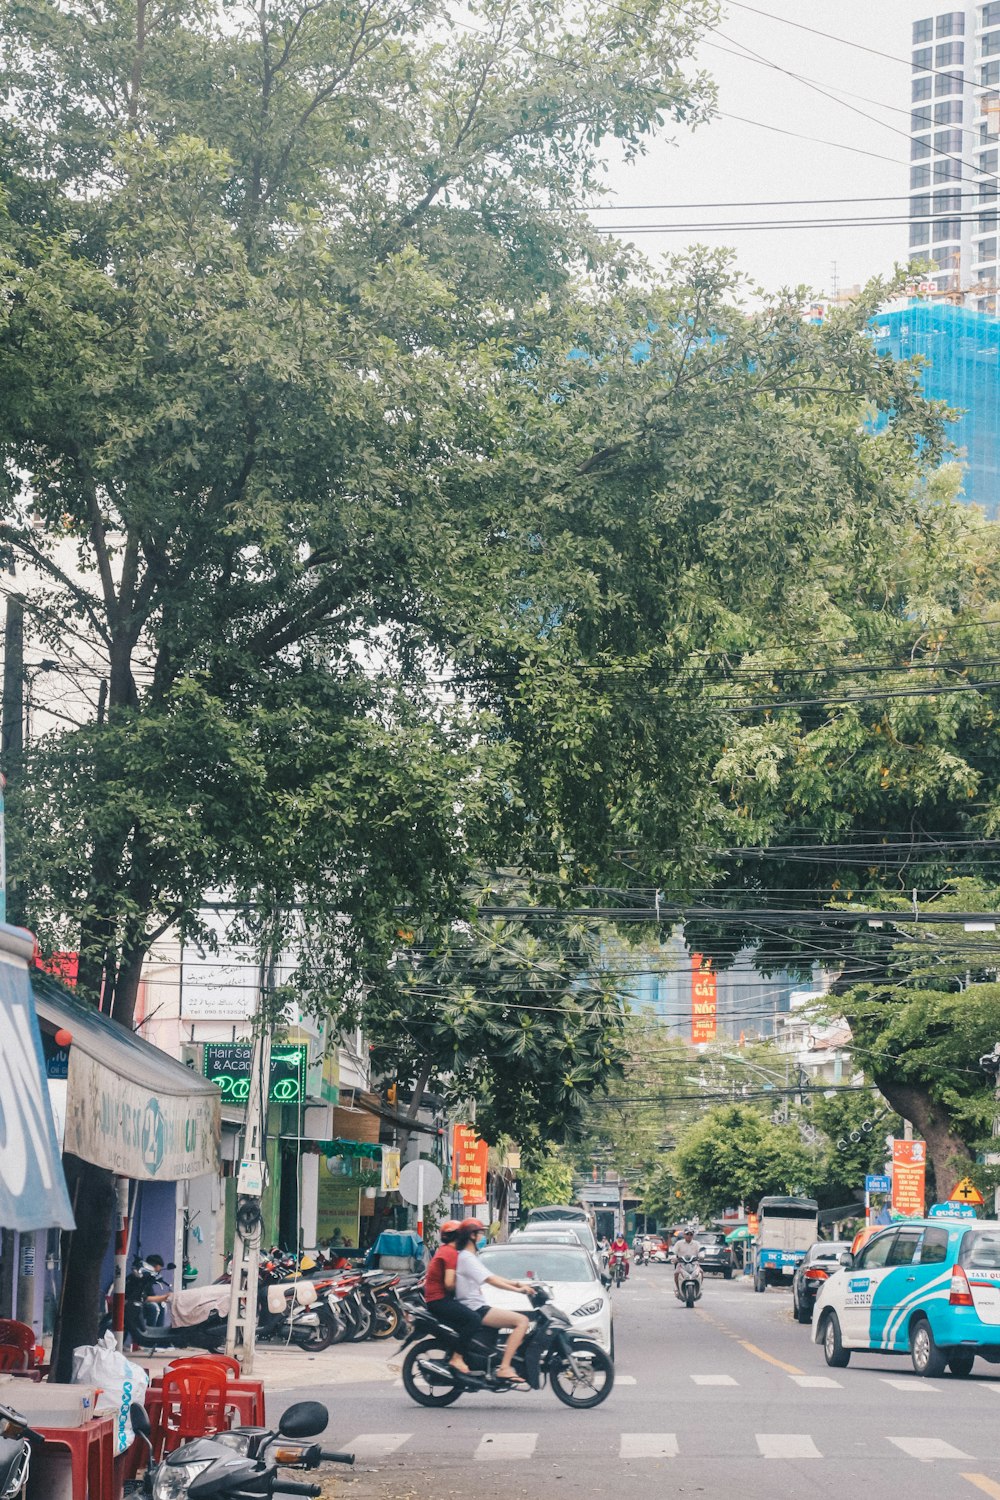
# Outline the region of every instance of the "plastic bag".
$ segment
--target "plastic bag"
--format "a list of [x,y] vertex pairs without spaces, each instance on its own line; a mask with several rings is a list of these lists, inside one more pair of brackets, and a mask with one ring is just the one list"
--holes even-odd
[[73,1350],[72,1382],[93,1386],[99,1391],[95,1401],[95,1414],[115,1416],[114,1446],[116,1455],[125,1452],[135,1437],[130,1420],[130,1407],[135,1400],[143,1405],[149,1378],[143,1369],[130,1361],[118,1350],[113,1333],[109,1332],[94,1346],[81,1346]]

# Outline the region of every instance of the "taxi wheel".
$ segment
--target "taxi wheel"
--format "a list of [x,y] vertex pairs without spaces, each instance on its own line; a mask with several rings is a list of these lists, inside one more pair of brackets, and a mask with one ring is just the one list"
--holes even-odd
[[966,1377],[970,1375],[973,1369],[975,1356],[971,1354],[958,1354],[951,1356],[948,1360],[948,1368],[953,1376]]
[[845,1368],[850,1362],[850,1351],[843,1348],[839,1320],[833,1311],[827,1313],[823,1327],[822,1341],[825,1359],[828,1366],[836,1368]]
[[929,1324],[926,1318],[920,1317],[913,1326],[910,1339],[911,1351],[911,1360],[914,1371],[920,1376],[933,1378],[943,1374],[947,1364],[947,1357],[936,1344]]

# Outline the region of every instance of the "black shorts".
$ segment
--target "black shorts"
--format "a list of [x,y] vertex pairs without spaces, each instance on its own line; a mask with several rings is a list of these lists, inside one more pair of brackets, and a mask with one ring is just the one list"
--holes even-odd
[[438,1320],[456,1331],[463,1346],[472,1335],[478,1331],[482,1314],[486,1312],[486,1306],[480,1311],[470,1309],[453,1297],[449,1297],[429,1303],[428,1308]]

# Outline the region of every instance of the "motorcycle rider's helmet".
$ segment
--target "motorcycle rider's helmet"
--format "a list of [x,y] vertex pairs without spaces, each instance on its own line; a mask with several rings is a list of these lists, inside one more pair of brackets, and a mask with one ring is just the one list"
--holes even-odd
[[461,1222],[460,1226],[460,1231],[464,1234],[473,1234],[477,1235],[485,1231],[485,1227],[481,1220],[474,1217],[469,1217]]
[[462,1226],[460,1221],[450,1219],[442,1222],[439,1228],[439,1235],[442,1243],[447,1243],[459,1232]]

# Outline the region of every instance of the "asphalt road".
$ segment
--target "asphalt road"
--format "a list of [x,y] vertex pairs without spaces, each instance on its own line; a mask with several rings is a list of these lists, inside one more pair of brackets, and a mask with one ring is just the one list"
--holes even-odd
[[478,1492],[506,1500],[562,1493],[576,1500],[651,1500],[663,1493],[756,1500],[862,1497],[866,1500],[972,1500],[984,1494],[1000,1500],[1000,1367],[977,1365],[973,1377],[923,1380],[912,1374],[908,1360],[854,1355],[847,1370],[829,1371],[807,1328],[792,1322],[787,1292],[753,1293],[747,1282],[708,1278],[703,1302],[690,1312],[672,1297],[670,1268],[657,1266],[633,1270],[631,1283],[616,1293],[616,1388],[601,1408],[577,1413],[563,1407],[549,1391],[469,1396],[441,1412],[415,1406],[389,1372],[383,1380],[325,1386],[321,1367],[338,1349],[315,1359],[313,1393],[331,1408],[328,1444],[357,1451],[357,1470],[327,1487],[340,1500],[436,1500]]

